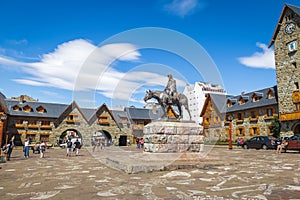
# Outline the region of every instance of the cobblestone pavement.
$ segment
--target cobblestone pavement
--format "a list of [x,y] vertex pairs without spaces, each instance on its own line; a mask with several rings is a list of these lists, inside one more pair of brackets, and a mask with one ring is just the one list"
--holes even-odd
[[31,154],[29,159],[24,159],[21,150],[13,150],[11,161],[1,164],[0,175],[1,179],[0,186],[0,199],[113,199],[149,200],[156,199],[259,199],[300,199],[300,154],[295,152],[283,153],[278,155],[274,150],[251,150],[219,148],[213,148],[209,155],[213,157],[219,157],[225,165],[218,165],[207,168],[197,168],[181,169],[170,171],[161,171],[148,173],[128,174],[111,168],[101,163],[96,158],[95,154],[109,153],[109,147],[104,150],[92,153],[86,149],[82,149],[79,156],[66,157],[66,149],[47,149],[45,158],[39,158],[39,154]]

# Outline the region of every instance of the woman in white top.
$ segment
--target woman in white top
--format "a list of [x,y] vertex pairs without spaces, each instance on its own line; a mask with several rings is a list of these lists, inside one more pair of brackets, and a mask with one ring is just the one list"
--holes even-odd
[[27,139],[25,139],[24,148],[24,158],[28,158],[29,156],[29,140]]

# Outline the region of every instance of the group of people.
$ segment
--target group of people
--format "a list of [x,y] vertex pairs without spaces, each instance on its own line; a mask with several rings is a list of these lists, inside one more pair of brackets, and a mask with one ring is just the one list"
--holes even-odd
[[237,146],[242,146],[244,142],[244,139],[242,138],[238,138],[237,141]]
[[[12,137],[10,141],[2,147],[2,153],[6,155],[6,160],[9,161],[10,161],[12,152],[14,148],[15,144],[14,143],[14,137]],[[37,152],[38,150],[40,154],[40,158],[44,158],[45,157],[46,143],[47,142],[43,141],[39,143],[37,147]],[[24,143],[23,150],[24,154],[24,158],[27,159],[29,158],[30,142],[30,140],[26,138]]]
[[81,144],[78,138],[77,138],[75,142],[74,141],[74,145],[73,143],[70,138],[69,140],[68,138],[67,145],[67,152],[66,156],[69,157],[72,155],[72,152],[75,152],[75,155],[78,156],[79,154],[79,150],[81,146]]
[[11,137],[13,138],[9,141],[10,142],[6,144],[2,147],[2,151],[6,156],[6,160],[9,161],[11,157],[12,152],[15,145],[14,144],[14,137]]

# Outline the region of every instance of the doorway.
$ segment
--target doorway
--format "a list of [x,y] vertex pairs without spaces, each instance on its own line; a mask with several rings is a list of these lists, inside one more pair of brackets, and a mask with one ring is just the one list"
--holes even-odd
[[126,135],[124,136],[120,136],[119,141],[119,146],[127,146],[127,136]]

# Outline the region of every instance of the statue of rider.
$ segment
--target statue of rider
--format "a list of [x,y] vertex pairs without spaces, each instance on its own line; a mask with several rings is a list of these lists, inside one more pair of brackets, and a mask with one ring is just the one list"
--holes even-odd
[[165,89],[165,92],[169,95],[168,104],[172,104],[172,100],[175,100],[176,98],[177,91],[176,86],[176,81],[171,74],[168,74],[168,78],[169,78],[167,85]]

